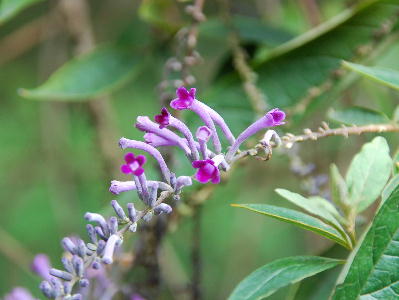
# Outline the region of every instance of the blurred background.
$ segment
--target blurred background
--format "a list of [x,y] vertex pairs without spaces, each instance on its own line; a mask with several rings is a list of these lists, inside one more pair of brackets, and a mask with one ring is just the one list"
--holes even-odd
[[[40,279],[30,272],[29,264],[36,253],[47,253],[55,266],[60,267],[61,238],[72,234],[85,236],[84,212],[107,212],[109,203],[115,196],[108,191],[110,180],[127,180],[118,170],[124,155],[118,146],[119,136],[140,140],[143,134],[133,127],[137,115],[155,115],[163,104],[173,96],[175,85],[186,83],[197,88],[197,97],[219,111],[237,135],[254,120],[260,111],[243,85],[246,81],[237,62],[240,52],[259,77],[253,82],[269,108],[280,107],[288,111],[287,125],[277,129],[281,133],[300,134],[303,128],[317,128],[324,119],[333,126],[342,109],[355,105],[379,110],[391,118],[399,96],[391,90],[343,71],[339,66],[342,59],[398,68],[398,9],[395,1],[299,0],[205,1],[203,12],[207,20],[195,20],[185,11],[192,1],[156,0],[98,0],[94,1],[76,0],[1,0],[0,8],[0,295],[7,293],[15,286],[25,286],[36,296],[41,298],[38,286]],[[162,299],[185,299],[193,271],[192,259],[193,239],[200,242],[203,299],[225,299],[241,279],[255,269],[277,258],[294,255],[319,254],[329,249],[329,241],[286,224],[231,207],[231,203],[264,203],[285,205],[273,190],[280,187],[305,194],[324,192],[329,163],[336,162],[343,173],[352,156],[371,135],[346,139],[337,137],[304,144],[289,153],[276,151],[266,164],[250,158],[239,164],[224,182],[209,194],[201,209],[199,231],[194,230],[193,212],[188,209],[171,223],[161,249]],[[195,50],[202,58],[190,67],[187,75],[165,63],[187,55],[183,35],[193,26],[197,32]],[[79,55],[95,51],[86,69],[73,66],[66,70],[62,65]],[[178,175],[191,174],[190,167],[172,152],[174,168]],[[193,129],[199,123],[192,114],[184,112],[181,116]],[[133,192],[117,197],[123,203],[138,199]],[[271,299],[285,299],[291,289],[274,294]],[[397,138],[389,134],[392,154],[396,151]],[[59,68],[64,68],[52,82],[47,79]],[[332,256],[345,257],[345,251],[337,250]],[[298,168],[312,170],[299,176]],[[102,85],[89,84],[96,77]],[[155,169],[146,176],[156,178]],[[128,240],[125,247],[135,242]],[[198,183],[190,191],[198,189]]]

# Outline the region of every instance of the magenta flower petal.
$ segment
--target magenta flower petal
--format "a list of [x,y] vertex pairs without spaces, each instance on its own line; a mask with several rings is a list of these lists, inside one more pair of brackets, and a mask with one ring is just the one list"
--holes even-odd
[[143,174],[144,173],[144,169],[140,167],[134,171],[133,172],[134,175],[139,176]]
[[121,166],[121,171],[126,174],[130,174],[132,172],[129,166],[129,165],[124,164],[124,165]]
[[274,109],[269,112],[273,117],[273,119],[277,126],[277,122],[279,125],[284,123],[281,122],[285,119],[286,116],[285,113],[277,108]]
[[165,107],[161,109],[161,114],[155,116],[154,118],[155,122],[159,124],[159,128],[161,129],[166,127],[169,125],[169,121],[170,115],[166,108]]
[[143,155],[138,155],[136,158],[136,160],[140,166],[143,166],[146,162],[146,157]]
[[132,153],[127,153],[124,158],[126,163],[129,164],[134,162],[135,158],[134,154]]
[[196,90],[194,88],[190,89],[190,93],[185,87],[182,86],[177,89],[176,93],[177,97],[173,100],[172,100],[170,104],[172,108],[179,110],[181,110],[188,109],[192,104],[195,98],[195,94]]
[[195,161],[192,163],[193,167],[198,169],[198,170],[195,176],[198,181],[202,183],[206,183],[210,181],[213,183],[219,183],[220,181],[220,173],[218,168],[215,164],[213,160],[208,159],[206,160],[201,160]]

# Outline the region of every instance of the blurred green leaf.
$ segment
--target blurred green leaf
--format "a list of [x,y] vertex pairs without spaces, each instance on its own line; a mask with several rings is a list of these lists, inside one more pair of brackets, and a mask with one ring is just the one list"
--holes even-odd
[[370,142],[364,145],[359,153],[355,155],[349,167],[346,177],[346,181],[348,188],[350,205],[357,208],[355,209],[359,212],[363,211],[377,199],[389,178],[391,173],[392,160],[389,155],[389,148],[386,140],[382,137],[376,137]]
[[0,25],[8,20],[14,16],[22,10],[35,3],[43,1],[44,0],[1,0],[0,5]]
[[334,121],[348,125],[363,125],[387,123],[391,120],[384,114],[380,112],[370,109],[362,107],[352,107],[347,109],[339,111],[332,109],[329,110],[328,114],[328,118]]
[[334,241],[339,244],[346,248],[350,249],[350,245],[348,245],[347,241],[342,238],[340,233],[333,227],[324,223],[316,218],[301,212],[294,210],[286,208],[275,206],[263,204],[232,204],[232,206],[237,207],[244,208],[276,219],[285,222],[290,223],[302,228],[316,233]]
[[[326,97],[328,93],[345,87],[334,84],[336,81],[344,79],[342,72],[337,72],[342,68],[341,64],[342,60],[358,60],[371,56],[370,52],[366,57],[360,50],[366,46],[373,50],[379,49],[378,45],[387,39],[391,33],[388,29],[379,39],[375,39],[375,32],[381,29],[382,24],[389,20],[396,24],[398,19],[399,3],[393,0],[374,0],[372,1],[363,1],[359,4],[347,10],[340,15],[309,32],[272,50],[267,56],[257,60],[253,70],[258,74],[258,86],[268,98],[269,107],[286,107],[301,103],[308,103],[312,100],[317,99],[321,96]],[[234,92],[235,96],[229,99],[231,105],[246,105],[246,109],[252,111],[245,94],[241,91],[240,81],[237,75],[228,75],[229,85],[225,77],[221,79],[224,89],[217,88],[222,93],[214,93],[208,101],[216,103],[224,97],[223,92],[227,89]],[[300,113],[309,108],[308,104],[296,107],[295,112]]]
[[179,29],[183,24],[177,3],[176,1],[170,0],[143,0],[140,5],[138,12],[140,18],[149,23],[165,30],[173,32]]
[[114,46],[104,46],[95,49],[91,52],[73,59],[62,66],[58,70],[53,73],[47,81],[38,87],[33,89],[20,89],[20,95],[28,99],[49,100],[65,100],[69,101],[84,100],[103,94],[111,92],[118,88],[137,72],[140,59],[137,55],[127,50]]
[[342,275],[346,277],[340,281],[336,288],[332,298],[336,300],[375,299],[383,300],[398,299],[399,277],[399,249],[398,245],[399,241],[399,188],[396,187],[394,191],[381,207],[373,221],[371,226],[360,245],[353,259],[349,260],[343,270]]
[[349,238],[347,236],[338,219],[342,219],[339,213],[333,205],[325,199],[318,197],[314,197],[306,198],[299,194],[283,189],[276,189],[275,191],[281,196],[287,200],[303,209],[312,214],[319,217],[337,229],[340,233],[341,237],[349,242]]
[[389,87],[399,90],[399,71],[391,69],[379,67],[370,67],[358,64],[348,62],[344,61],[342,64],[345,68],[349,69],[358,73],[361,75],[380,83]]
[[397,150],[393,156],[393,168],[392,172],[395,176],[395,174],[399,174],[399,150]]
[[335,164],[331,164],[330,169],[330,188],[332,200],[338,206],[341,208],[348,206],[348,189],[345,181]]
[[284,258],[271,262],[256,270],[239,283],[228,299],[231,300],[243,300],[262,299],[267,297],[283,287],[332,268],[343,262],[343,261],[334,259],[314,256],[297,256]]

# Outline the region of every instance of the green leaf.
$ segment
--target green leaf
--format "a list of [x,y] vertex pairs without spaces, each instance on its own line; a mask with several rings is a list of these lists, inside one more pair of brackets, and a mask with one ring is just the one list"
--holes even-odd
[[[301,112],[310,107],[307,103],[321,96],[325,97],[337,87],[334,83],[342,78],[342,72],[336,72],[342,69],[341,60],[360,60],[371,55],[364,56],[360,54],[359,48],[366,46],[375,51],[382,42],[391,34],[390,30],[386,31],[379,39],[375,39],[375,33],[389,20],[396,25],[398,20],[399,3],[395,0],[374,0],[372,1],[363,1],[358,5],[345,11],[339,16],[323,24],[315,31],[303,35],[292,41],[283,44],[258,61],[254,67],[254,71],[258,74],[257,85],[268,98],[269,107],[288,107],[302,102],[306,105],[295,107],[295,112]],[[223,110],[225,103],[219,103],[223,98],[227,98],[230,106],[246,106],[246,110],[250,111],[250,105],[243,100],[247,97],[242,91],[239,77],[230,75],[221,79],[224,88],[216,87],[220,91],[207,100]],[[227,90],[235,96],[229,99],[223,94]]]
[[228,299],[231,300],[243,300],[262,299],[272,294],[281,288],[288,285],[299,281],[303,279],[332,268],[343,262],[340,260],[314,256],[297,256],[295,257],[289,257],[277,260],[263,266],[252,273],[239,283]]
[[345,181],[335,164],[331,164],[330,169],[330,188],[332,200],[338,206],[342,209],[344,209],[349,205],[348,200],[348,189]]
[[232,204],[232,206],[237,207],[244,208],[276,219],[288,223],[290,223],[302,228],[316,233],[334,241],[339,244],[349,249],[351,248],[347,241],[341,237],[340,233],[333,227],[324,223],[316,218],[301,212],[294,210],[286,208],[264,204]]
[[389,155],[389,148],[386,140],[382,137],[376,137],[370,142],[365,144],[359,153],[355,155],[349,167],[346,177],[346,181],[348,188],[350,205],[356,208],[357,212],[361,212],[374,202],[380,194],[390,176],[391,171],[392,161]]
[[333,205],[325,199],[320,197],[314,197],[306,198],[299,194],[283,189],[276,189],[275,191],[281,196],[296,205],[310,213],[321,218],[329,224],[335,227],[340,233],[343,238],[348,240],[344,230],[341,225],[337,219],[343,219],[339,213]]
[[329,110],[328,116],[331,120],[348,125],[357,125],[362,126],[360,125],[379,124],[384,124],[390,121],[388,117],[384,113],[380,112],[370,109],[362,107],[352,107],[345,110],[337,111],[333,109]]
[[138,70],[139,58],[134,54],[127,50],[114,46],[103,46],[95,49],[89,53],[73,59],[62,66],[54,73],[50,77],[47,81],[38,87],[33,89],[22,89],[20,92],[21,96],[29,99],[52,100],[66,100],[71,101],[87,99],[103,94],[108,93],[119,87],[135,74]]
[[0,25],[8,20],[14,16],[22,10],[33,4],[44,0],[1,0],[0,5]]
[[356,72],[365,77],[392,88],[399,90],[399,71],[387,68],[377,67],[370,67],[358,64],[356,64],[344,61],[342,64],[344,67]]
[[345,278],[340,281],[336,288],[332,299],[337,300],[345,299],[346,300],[359,299],[364,300],[368,299],[391,300],[398,299],[399,291],[399,204],[399,188],[397,187],[379,210],[363,240],[354,256],[353,260],[349,260],[343,271],[347,271]]

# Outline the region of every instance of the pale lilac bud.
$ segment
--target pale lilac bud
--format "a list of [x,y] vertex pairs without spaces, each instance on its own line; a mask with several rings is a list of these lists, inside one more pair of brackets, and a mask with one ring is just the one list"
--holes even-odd
[[110,234],[115,234],[118,230],[118,222],[116,217],[110,217],[109,222],[109,228]]
[[49,271],[51,267],[49,259],[47,255],[43,254],[39,254],[35,256],[31,265],[31,270],[45,280],[49,280],[50,276]]
[[67,257],[63,257],[62,256],[61,261],[66,271],[70,272],[68,273],[72,273],[74,272],[74,268],[72,263]]
[[70,299],[65,299],[68,300],[82,300],[83,299],[81,294],[75,294],[71,296]]
[[104,233],[102,229],[100,228],[102,227],[96,226],[95,225],[95,229],[96,233],[101,239],[106,240],[107,238]]
[[63,239],[62,240],[62,245],[64,249],[72,254],[77,254],[77,248],[75,244],[74,244],[70,238],[66,237]]
[[91,266],[92,266],[93,269],[98,270],[101,268],[101,263],[99,258],[97,257],[96,257]]
[[53,278],[50,278],[50,282],[53,287],[54,293],[56,298],[62,295],[63,293],[64,287],[61,280],[55,277],[51,277]]
[[190,176],[179,176],[177,179],[176,187],[176,191],[179,192],[184,186],[188,186],[192,185],[192,180]]
[[82,277],[83,276],[84,268],[84,264],[82,258],[76,255],[74,255],[72,259],[72,263],[74,268],[75,273],[78,277]]
[[153,133],[148,133],[148,132],[144,134],[144,139],[147,144],[149,144],[154,147],[171,146],[178,146],[178,142],[174,141],[168,140]]
[[98,239],[97,238],[96,232],[94,228],[95,227],[90,224],[88,224],[87,223],[86,228],[90,241],[95,244],[96,244]]
[[64,295],[65,294],[70,294],[72,291],[73,286],[71,282],[64,281],[63,284]]
[[119,194],[119,193],[136,189],[136,186],[134,182],[133,181],[129,181],[123,182],[115,180],[112,180],[111,183],[111,187],[110,185],[109,191],[114,194]]
[[109,235],[109,232],[106,220],[105,219],[102,215],[95,213],[91,213],[87,212],[84,217],[87,221],[91,222],[95,222],[100,226],[102,230],[104,235],[107,236]]
[[100,240],[98,243],[97,248],[97,255],[100,255],[98,256],[102,255],[103,252],[105,248],[106,242],[104,240]]
[[70,273],[60,270],[53,268],[51,269],[50,270],[50,275],[54,276],[67,281],[71,281],[73,278],[73,277]]
[[47,281],[42,281],[39,287],[42,292],[46,297],[50,299],[55,297],[55,292],[53,288],[49,282]]
[[151,207],[153,207],[157,199],[158,192],[158,188],[159,186],[157,182],[152,182],[150,183],[149,184],[149,197],[147,205]]
[[211,136],[212,136],[212,132],[209,128],[205,126],[202,126],[197,129],[196,136],[197,140],[201,141],[208,142]]
[[84,278],[79,280],[79,284],[81,288],[85,288],[89,286],[90,283],[88,279]]
[[110,236],[106,244],[103,257],[102,259],[103,263],[107,264],[111,264],[113,261],[113,256],[116,244],[121,241],[120,237],[118,235],[114,234]]
[[115,212],[118,216],[119,218],[123,220],[127,219],[126,215],[123,209],[116,200],[112,200],[111,203],[112,206]]
[[163,203],[160,204],[154,208],[154,213],[155,215],[159,215],[163,213],[168,214],[172,212],[172,207],[170,205]]
[[78,255],[83,258],[86,256],[87,252],[87,250],[88,250],[84,241],[80,239],[78,239],[77,242]]
[[137,215],[136,210],[133,203],[129,203],[127,204],[128,214],[129,218],[131,222],[135,223],[137,220]]

